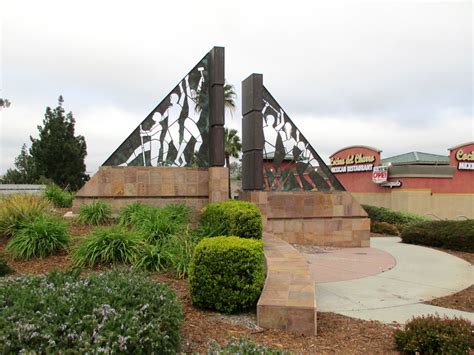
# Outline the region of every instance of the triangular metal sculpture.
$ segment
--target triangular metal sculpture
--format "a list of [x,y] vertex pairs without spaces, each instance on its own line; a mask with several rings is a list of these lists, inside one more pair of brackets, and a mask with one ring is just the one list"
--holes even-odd
[[223,75],[224,48],[216,47],[204,56],[198,63],[148,115],[103,164],[105,166],[151,166],[204,167],[223,164],[213,164],[210,149],[211,114],[210,103],[211,88],[213,85],[210,70],[216,71],[215,66],[222,66],[222,77]]
[[243,190],[292,191],[344,191],[345,189],[301,132],[263,84],[263,76],[259,74],[253,74],[243,82],[242,88],[243,131]]

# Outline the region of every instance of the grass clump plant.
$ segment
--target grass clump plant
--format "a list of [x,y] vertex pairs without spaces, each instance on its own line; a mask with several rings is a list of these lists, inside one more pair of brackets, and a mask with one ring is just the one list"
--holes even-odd
[[8,243],[5,251],[16,259],[27,260],[37,257],[43,258],[60,250],[67,248],[70,237],[67,230],[66,223],[61,219],[55,216],[47,214],[40,214],[22,223]]
[[121,263],[131,265],[137,263],[144,247],[144,242],[141,236],[136,233],[117,226],[110,227],[99,227],[85,237],[81,239],[72,251],[72,259],[73,265],[81,267],[84,266],[92,267],[101,264],[116,264]]
[[395,341],[399,350],[407,354],[468,354],[470,349],[474,348],[474,327],[473,323],[467,320],[459,318],[442,318],[436,315],[416,317],[407,322],[404,329],[396,331],[395,336]]
[[0,198],[0,235],[4,235],[8,237],[12,237],[21,225],[24,222],[36,216],[51,212],[52,208],[51,204],[41,196],[29,194],[13,194]]
[[247,238],[229,237],[216,237],[202,239],[195,249],[189,271],[189,280],[192,303],[198,307],[216,310],[227,313],[233,313],[247,309],[256,305],[264,283],[264,258],[262,241]]
[[134,217],[136,214],[143,213],[143,211],[151,208],[151,207],[142,203],[138,202],[134,202],[120,209],[119,214],[119,224],[122,226],[131,226],[136,217]]
[[50,184],[43,192],[43,196],[55,206],[53,207],[62,208],[68,208],[72,207],[72,204],[74,196],[73,194],[65,190],[54,184]]
[[175,354],[179,352],[180,340],[180,331],[183,319],[182,307],[173,292],[164,284],[150,280],[143,276],[128,272],[124,273],[116,271],[89,275],[81,277],[78,270],[70,272],[61,272],[57,271],[41,276],[26,276],[0,279],[0,354],[30,353],[47,354],[53,353],[70,354],[124,353],[133,354]]
[[80,207],[78,219],[81,223],[85,224],[94,225],[101,225],[106,223],[110,221],[112,212],[111,207],[108,203],[101,201],[95,201],[90,204],[84,205]]

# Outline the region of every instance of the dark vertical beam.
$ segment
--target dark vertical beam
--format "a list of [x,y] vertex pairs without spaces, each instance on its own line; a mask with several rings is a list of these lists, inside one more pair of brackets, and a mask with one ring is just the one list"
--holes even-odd
[[224,166],[225,162],[224,139],[225,110],[224,103],[225,65],[224,67],[225,57],[224,47],[215,47],[211,50],[210,63],[209,103],[210,107],[209,124],[210,150],[209,149],[210,166]]
[[242,190],[263,190],[263,150],[264,146],[263,123],[263,117],[262,113],[263,105],[263,74],[252,74],[242,82],[242,147],[243,151],[242,164]]

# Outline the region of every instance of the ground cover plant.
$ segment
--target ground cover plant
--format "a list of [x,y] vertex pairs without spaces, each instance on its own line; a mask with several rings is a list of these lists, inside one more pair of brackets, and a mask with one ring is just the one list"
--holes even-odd
[[200,222],[201,228],[220,231],[222,235],[237,236],[243,238],[262,239],[262,218],[260,212],[255,204],[249,202],[233,200],[229,200],[221,203],[210,203],[203,209]]
[[51,184],[44,190],[43,195],[46,199],[52,203],[55,207],[60,208],[71,208],[74,196],[73,194],[65,190],[54,184]]
[[51,212],[52,208],[51,204],[45,199],[43,197],[30,194],[13,194],[0,198],[0,234],[9,237],[13,236],[23,222],[28,220],[36,216]]
[[412,354],[467,354],[470,349],[474,347],[474,324],[464,319],[456,318],[452,319],[435,316],[425,316],[414,318],[406,324],[404,330],[398,330],[395,334],[395,340],[399,350],[405,353]]
[[474,253],[474,220],[453,221],[443,220],[441,221],[426,221],[413,224],[404,229],[401,234],[402,242],[407,243],[421,245],[444,248],[454,250],[469,252]]
[[274,355],[289,355],[290,351],[274,349],[260,344],[256,344],[249,339],[245,338],[231,338],[225,346],[221,346],[215,341],[211,342],[207,353],[214,354],[240,354],[244,355],[251,354]]
[[81,223],[93,225],[99,225],[104,224],[110,221],[112,212],[111,206],[107,203],[102,201],[95,201],[90,204],[82,205],[79,210],[79,214],[78,219]]
[[427,220],[427,218],[413,213],[395,211],[384,207],[380,207],[368,205],[361,205],[367,213],[372,222],[385,222],[396,226],[401,232],[406,226],[410,224]]
[[264,281],[264,265],[263,242],[246,238],[230,237],[216,237],[202,239],[195,248],[189,272],[189,279],[192,303],[198,307],[212,309],[228,313],[237,312],[255,306],[262,289]]
[[142,237],[135,232],[123,228],[119,226],[113,226],[109,227],[98,227],[85,237],[80,239],[77,245],[73,248],[71,256],[73,265],[78,266],[85,266],[92,267],[101,264],[115,264],[122,263],[130,265],[137,263],[145,247],[145,243]]
[[15,278],[0,278],[0,353],[5,354],[24,352],[29,353],[139,353],[174,354],[179,350],[181,325],[183,320],[182,308],[173,292],[163,284],[129,272],[123,273],[116,271],[80,277],[79,271],[65,272],[56,271],[43,276],[23,276]]
[[50,214],[40,214],[22,222],[7,245],[6,252],[14,257],[15,259],[28,260],[35,257],[43,258],[60,250],[66,249],[70,240],[65,221],[60,218]]

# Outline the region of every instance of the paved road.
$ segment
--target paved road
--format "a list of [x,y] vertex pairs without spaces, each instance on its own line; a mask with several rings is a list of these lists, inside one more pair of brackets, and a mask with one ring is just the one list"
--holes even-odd
[[[345,281],[319,282],[323,278],[315,276],[318,311],[327,312],[334,312],[356,318],[381,321],[387,323],[395,321],[403,323],[414,316],[437,313],[441,315],[454,316],[461,316],[474,322],[474,313],[458,311],[424,304],[422,302],[455,293],[468,287],[474,283],[474,267],[466,261],[443,252],[428,248],[400,243],[400,238],[381,237],[383,238],[371,238],[371,247],[379,250],[378,255],[391,255],[397,264],[387,271],[379,273],[368,272],[366,267],[362,272],[366,275],[361,275],[361,270],[354,266],[341,260],[338,265],[327,263],[328,267],[340,269],[345,275]],[[380,257],[381,269],[387,269],[387,258]],[[309,263],[316,267],[314,258],[318,255],[307,256]],[[359,255],[364,255],[364,250],[368,252],[370,248],[358,248]],[[322,268],[318,267],[314,271],[316,275]],[[330,260],[325,253],[319,256]],[[346,276],[352,272],[354,277]]]

